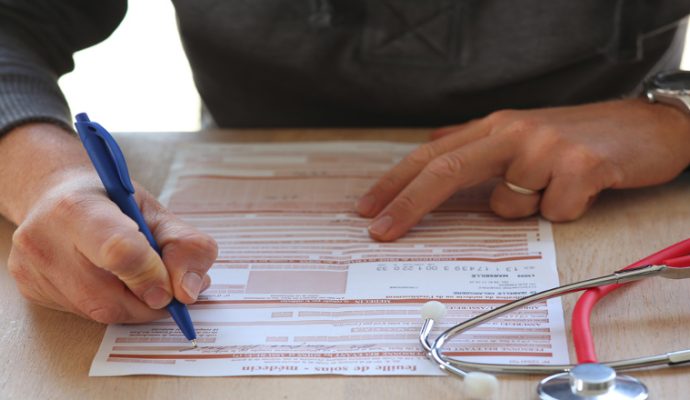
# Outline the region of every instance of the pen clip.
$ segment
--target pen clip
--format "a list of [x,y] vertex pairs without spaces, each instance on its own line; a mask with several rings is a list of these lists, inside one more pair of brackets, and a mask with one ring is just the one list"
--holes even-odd
[[83,114],[79,114],[84,116],[78,119],[76,124],[78,131],[81,126],[100,139],[107,149],[123,188],[128,192],[132,194],[136,191],[135,190],[131,181],[124,156],[119,146],[109,132],[99,124],[88,120],[88,117]]

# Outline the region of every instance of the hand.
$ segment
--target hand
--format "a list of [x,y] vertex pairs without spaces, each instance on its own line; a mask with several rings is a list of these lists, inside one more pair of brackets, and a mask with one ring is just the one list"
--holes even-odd
[[[22,294],[31,301],[54,309],[67,311],[104,323],[133,323],[150,321],[168,316],[163,309],[171,300],[173,295],[183,303],[192,303],[211,282],[206,273],[216,258],[217,248],[213,239],[181,221],[164,208],[147,192],[135,184],[137,201],[148,224],[162,251],[162,260],[150,246],[134,221],[122,213],[116,205],[108,199],[100,181],[92,167],[80,156],[74,155],[78,162],[50,172],[50,179],[30,180],[40,195],[25,197],[33,199],[26,209],[16,213],[19,225],[13,236],[8,266]],[[52,133],[63,136],[60,140],[68,140],[67,153],[79,142],[63,133]]]
[[674,178],[690,163],[690,117],[676,109],[662,104],[649,104],[637,98],[578,106],[519,111],[507,110],[494,113],[485,118],[459,125],[442,128],[432,134],[433,141],[419,147],[381,178],[358,202],[357,209],[362,216],[375,218],[369,229],[370,235],[377,240],[388,241],[402,236],[424,216],[457,191],[474,186],[496,176],[521,187],[537,191],[533,194],[517,194],[501,182],[494,188],[490,201],[491,208],[498,215],[507,218],[525,217],[538,212],[551,221],[568,221],[580,217],[593,202],[598,193],[607,188],[632,188],[664,183]]

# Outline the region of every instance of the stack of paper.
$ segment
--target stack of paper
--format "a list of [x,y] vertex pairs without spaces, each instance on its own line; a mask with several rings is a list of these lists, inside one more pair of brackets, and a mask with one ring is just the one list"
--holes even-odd
[[[419,307],[428,300],[440,300],[448,306],[450,312],[435,333],[514,298],[555,286],[558,282],[550,224],[535,217],[513,222],[501,220],[487,210],[487,188],[461,192],[427,217],[405,237],[389,244],[372,241],[365,230],[370,221],[356,216],[354,203],[378,178],[414,146],[379,142],[327,142],[282,144],[194,145],[182,148],[177,155],[162,196],[163,203],[184,220],[216,238],[221,252],[210,273],[213,284],[190,309],[200,338],[200,348],[192,350],[171,319],[143,325],[109,326],[91,370],[91,376],[139,374],[193,375],[279,375],[308,374],[385,375],[435,375],[443,373],[425,357],[418,343]],[[560,300],[550,300],[498,319],[451,340],[445,353],[470,360],[515,363],[562,363],[568,361]]]

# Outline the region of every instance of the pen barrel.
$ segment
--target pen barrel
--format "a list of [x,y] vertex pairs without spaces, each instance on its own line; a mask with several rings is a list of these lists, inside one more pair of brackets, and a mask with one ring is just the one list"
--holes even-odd
[[[86,113],[81,113],[76,116],[75,126],[83,145],[97,172],[109,197],[119,208],[125,214],[137,223],[139,231],[143,233],[151,247],[162,257],[162,253],[152,234],[143,216],[134,196],[135,189],[130,178],[125,158],[119,146],[107,130],[97,123],[90,121]],[[189,340],[196,339],[196,334],[187,307],[174,298],[166,308],[184,335]]]
[[112,194],[109,192],[109,196],[118,205],[121,211],[132,219],[137,223],[139,230],[143,233],[151,247],[162,257],[161,251],[154,238],[142,214],[133,194],[123,193],[117,194],[124,197],[120,199],[114,199]]
[[[137,224],[151,246],[161,257],[162,253],[144,219],[139,207],[133,194],[127,194],[125,198],[121,198],[116,201],[113,199],[119,206],[122,212],[134,220]],[[187,307],[182,303],[173,297],[172,301],[165,307],[187,340],[192,340],[198,338]]]
[[197,339],[196,331],[190,316],[188,308],[184,304],[173,298],[171,302],[165,307],[186,339],[191,341],[192,340]]
[[[152,248],[162,257],[161,251],[154,238],[142,214],[133,194],[120,192],[116,194],[108,193],[111,198],[119,207],[121,211],[136,222],[140,230],[144,235]],[[173,298],[171,302],[166,307],[166,309],[176,323],[187,340],[197,339],[197,336],[188,309],[184,304]],[[122,196],[116,199],[112,196]]]

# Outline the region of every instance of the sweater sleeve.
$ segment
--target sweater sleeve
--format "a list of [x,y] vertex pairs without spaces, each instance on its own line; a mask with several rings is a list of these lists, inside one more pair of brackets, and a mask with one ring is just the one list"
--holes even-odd
[[71,130],[71,117],[66,101],[57,84],[58,77],[74,69],[73,53],[102,41],[110,35],[123,19],[127,6],[126,0],[30,0],[0,0],[0,135],[23,123],[42,121],[56,124]]

